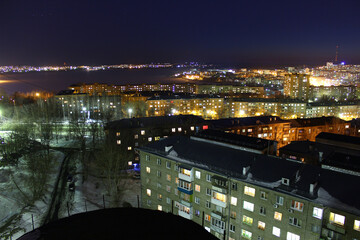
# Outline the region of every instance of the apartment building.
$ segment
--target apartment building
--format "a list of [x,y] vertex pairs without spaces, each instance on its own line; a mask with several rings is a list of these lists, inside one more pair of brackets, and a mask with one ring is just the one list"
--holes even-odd
[[306,74],[292,73],[291,74],[287,74],[285,75],[284,86],[284,95],[294,99],[308,100],[310,96],[310,75]]
[[196,95],[178,95],[156,96],[150,98],[146,101],[148,108],[148,115],[151,116],[175,115],[182,114],[190,114],[194,115],[201,116],[206,119],[216,119],[223,116],[226,109],[224,103],[224,98],[217,95],[205,94],[198,94]]
[[359,99],[354,101],[350,101],[328,102],[316,102],[308,103],[307,106],[306,111],[306,115],[309,119],[310,118],[325,116],[333,116],[341,118],[347,120],[349,120],[360,117],[360,103]]
[[[141,204],[143,208],[168,212],[178,215],[195,222],[220,239],[259,239],[313,240],[324,239],[347,239],[356,240],[360,239],[360,202],[357,195],[360,190],[360,186],[354,183],[359,182],[359,176],[352,175],[265,155],[238,150],[222,142],[207,141],[198,137],[188,137],[177,136],[158,141],[144,147],[139,148],[141,167]],[[179,234],[187,229],[179,227]]]
[[155,141],[159,141],[160,139],[175,135],[192,135],[201,130],[208,129],[209,127],[205,120],[200,117],[191,115],[178,115],[174,116],[149,117],[124,119],[110,122],[105,126],[106,139],[112,144],[116,145],[118,150],[125,154],[129,160],[129,166],[134,162],[132,161],[138,162],[139,159],[134,150],[137,147],[139,147]]
[[231,118],[214,120],[210,121],[212,126],[217,129],[250,137],[260,138],[270,140],[277,141],[277,146],[281,147],[290,143],[290,121],[279,118],[281,117],[271,116],[259,116],[257,117]]
[[232,98],[234,99],[229,99],[230,117],[242,117],[253,116],[270,115],[279,116],[283,118],[301,118],[306,117],[306,102],[300,100],[294,99],[289,99],[267,98]]
[[122,114],[121,109],[121,96],[96,95],[80,94],[75,94],[74,90],[64,90],[55,95],[54,97],[59,104],[61,105],[64,119],[74,118],[95,119],[101,119],[108,118],[109,115],[112,118],[120,118]]

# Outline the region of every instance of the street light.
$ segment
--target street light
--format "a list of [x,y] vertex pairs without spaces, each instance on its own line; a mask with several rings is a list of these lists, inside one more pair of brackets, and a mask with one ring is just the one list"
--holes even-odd
[[128,110],[129,114],[129,118],[131,118],[132,109],[130,107]]
[[173,116],[174,114],[175,116],[176,110],[176,109],[172,109],[171,111]]

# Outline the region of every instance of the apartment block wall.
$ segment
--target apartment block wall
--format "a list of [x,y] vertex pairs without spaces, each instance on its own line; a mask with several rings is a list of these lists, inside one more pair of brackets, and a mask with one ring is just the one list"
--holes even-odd
[[[294,196],[289,193],[278,191],[241,180],[228,177],[221,173],[189,165],[193,179],[189,182],[192,184],[190,193],[187,197],[179,188],[179,170],[183,164],[164,156],[140,150],[142,191],[141,198],[142,207],[154,210],[161,210],[185,217],[201,225],[220,239],[231,239],[266,239],[307,240],[326,239],[331,236],[337,237],[331,239],[360,239],[360,229],[354,230],[354,221],[360,219],[360,217],[328,207],[323,206],[311,200]],[[329,220],[332,212],[345,217],[345,224],[341,226]],[[223,193],[225,197],[224,201],[214,199],[214,193]],[[226,184],[222,186],[217,185],[214,179],[226,179]],[[223,228],[215,226],[214,219],[224,222]],[[182,206],[188,207],[189,215],[178,209]],[[277,229],[280,229],[280,235],[276,237]],[[151,195],[146,194],[151,189]],[[179,232],[187,230],[182,228]],[[252,203],[253,209],[249,207]]]

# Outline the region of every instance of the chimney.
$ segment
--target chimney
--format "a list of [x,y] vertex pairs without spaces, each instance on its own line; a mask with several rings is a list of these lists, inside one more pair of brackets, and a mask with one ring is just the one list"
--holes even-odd
[[246,167],[243,167],[243,175],[245,176],[247,173],[250,167],[250,166]]
[[316,182],[312,183],[310,185],[309,191],[311,195],[314,195],[314,191],[318,183]]
[[323,159],[323,152],[319,152],[319,163],[321,163]]
[[174,147],[171,145],[167,145],[169,146],[165,146],[165,152],[167,153]]

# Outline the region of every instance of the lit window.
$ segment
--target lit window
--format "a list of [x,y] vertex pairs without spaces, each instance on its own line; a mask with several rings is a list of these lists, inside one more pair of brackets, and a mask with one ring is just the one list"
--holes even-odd
[[120,136],[120,132],[118,132],[117,131],[116,136]]
[[171,176],[172,175],[168,174],[166,176],[167,181],[171,181]]
[[246,186],[244,188],[244,194],[254,197],[255,195],[255,188],[250,187]]
[[304,204],[300,202],[293,200],[292,199],[291,208],[298,211],[303,211]]
[[211,216],[207,214],[205,214],[205,220],[210,222],[211,220]]
[[120,145],[121,144],[121,140],[117,140],[117,144]]
[[253,212],[254,210],[254,204],[246,201],[243,201],[243,208],[249,211]]
[[236,219],[236,211],[231,211],[230,216],[232,219]]
[[132,147],[130,145],[127,149],[130,151],[131,149],[132,151]]
[[290,232],[287,232],[287,236],[286,240],[300,240],[300,236]]
[[162,206],[160,205],[158,205],[157,210],[162,211]]
[[181,132],[182,130],[182,128],[180,126],[178,129],[178,132]]
[[176,132],[176,128],[172,128],[172,132]]
[[360,220],[355,220],[354,223],[354,230],[359,231],[360,231]]
[[148,140],[150,143],[152,141],[152,137],[149,137]]
[[151,170],[150,167],[146,167],[146,172],[149,173],[150,173]]
[[199,217],[200,215],[200,211],[199,210],[195,210],[195,216]]
[[195,190],[196,192],[200,192],[200,185],[196,184],[195,185]]
[[252,233],[246,230],[242,229],[241,232],[241,236],[247,239],[251,239],[252,237]]
[[148,196],[151,196],[151,190],[150,189],[146,189],[148,190],[146,191]]
[[145,135],[145,130],[141,130],[141,135]]
[[225,203],[226,201],[226,195],[215,191],[213,191],[212,196],[214,199],[221,201]]
[[128,161],[128,165],[131,166],[132,166],[132,161]]
[[242,219],[243,223],[250,225],[254,224],[253,223],[253,218],[249,217],[245,215],[243,215],[243,221]]
[[280,237],[280,232],[281,234],[280,230],[281,229],[274,226],[272,232],[272,234],[278,237]]
[[162,200],[162,194],[158,194],[157,196],[158,200]]
[[190,129],[192,131],[194,131],[195,127],[194,129],[194,126],[191,126]]
[[313,217],[320,219],[322,219],[323,211],[323,209],[315,207],[313,209]]
[[134,139],[138,139],[138,134],[135,134],[134,137]]
[[261,230],[265,230],[265,226],[266,226],[265,222],[259,221],[258,222],[258,228]]
[[278,212],[275,211],[274,214],[274,219],[277,219],[275,220],[281,221],[282,219],[282,213]]
[[157,136],[153,139],[156,141],[160,140],[160,136]]
[[195,176],[198,180],[199,179],[201,178],[201,172],[199,171],[195,171]]
[[345,222],[345,216],[344,216],[330,212],[330,216],[329,219],[330,223],[333,223],[343,226]]
[[182,168],[180,169],[180,173],[185,174],[183,175],[191,176],[191,170],[186,169]]
[[231,199],[231,204],[235,206],[237,206],[237,198],[232,196]]

